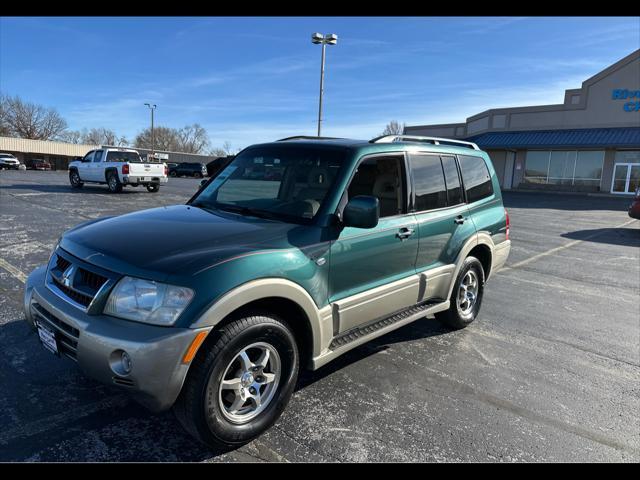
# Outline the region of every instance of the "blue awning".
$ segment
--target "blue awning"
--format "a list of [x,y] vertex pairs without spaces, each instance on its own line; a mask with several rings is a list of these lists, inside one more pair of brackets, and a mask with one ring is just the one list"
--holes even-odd
[[516,148],[520,149],[531,148],[545,148],[560,147],[577,148],[600,147],[640,147],[640,127],[631,127],[629,128],[609,128],[585,129],[505,132],[490,132],[470,137],[466,139],[477,144],[481,149],[502,148]]

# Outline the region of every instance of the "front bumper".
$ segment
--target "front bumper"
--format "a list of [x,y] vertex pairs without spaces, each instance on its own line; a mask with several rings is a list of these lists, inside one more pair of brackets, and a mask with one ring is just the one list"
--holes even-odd
[[[128,175],[124,175],[122,179],[122,184],[161,184],[169,182],[167,177],[150,176],[146,175],[147,176]],[[141,180],[142,177],[145,180]]]
[[[24,308],[26,319],[34,329],[36,320],[49,326],[58,325],[55,330],[58,337],[72,344],[76,343],[75,351],[62,345],[65,354],[76,361],[83,372],[88,376],[103,383],[117,386],[130,392],[136,400],[153,411],[162,411],[170,408],[178,397],[189,367],[182,363],[182,358],[196,335],[204,329],[161,327],[123,320],[104,315],[89,315],[52,292],[45,286],[46,266],[42,266],[33,271],[27,279],[24,296]],[[132,367],[130,374],[124,375],[116,372],[122,349],[130,355]]]

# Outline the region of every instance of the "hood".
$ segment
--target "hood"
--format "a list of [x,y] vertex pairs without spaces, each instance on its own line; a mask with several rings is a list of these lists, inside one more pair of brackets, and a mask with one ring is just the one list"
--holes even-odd
[[123,274],[162,281],[175,272],[185,275],[194,274],[231,257],[258,250],[281,249],[292,248],[291,231],[315,228],[216,211],[215,213],[187,205],[176,205],[151,209],[85,223],[65,233],[61,240],[61,247],[76,257],[111,271]]

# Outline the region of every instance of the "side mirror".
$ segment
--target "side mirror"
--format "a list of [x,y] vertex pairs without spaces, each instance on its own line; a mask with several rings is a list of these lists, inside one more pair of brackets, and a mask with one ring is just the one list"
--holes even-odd
[[361,195],[353,197],[346,205],[343,212],[343,225],[358,228],[373,228],[377,226],[379,219],[379,198],[372,196]]

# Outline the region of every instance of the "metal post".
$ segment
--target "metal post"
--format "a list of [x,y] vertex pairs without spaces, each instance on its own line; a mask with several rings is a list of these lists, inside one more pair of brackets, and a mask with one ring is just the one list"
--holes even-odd
[[155,157],[155,151],[154,153],[155,147],[155,142],[154,121],[154,115],[155,105],[154,108],[151,108],[151,124],[152,144],[152,148],[151,152],[152,156],[152,162]]
[[320,87],[319,104],[318,121],[317,136],[320,137],[321,135],[322,110],[323,92],[324,75],[325,61],[325,55],[326,43],[324,42],[322,43],[321,66]]

